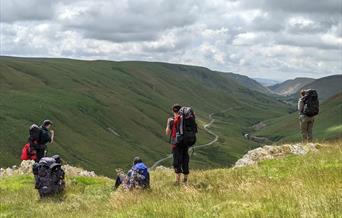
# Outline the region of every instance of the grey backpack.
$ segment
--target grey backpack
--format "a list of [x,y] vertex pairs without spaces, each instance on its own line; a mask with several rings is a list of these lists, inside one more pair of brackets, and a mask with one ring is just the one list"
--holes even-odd
[[60,159],[58,155],[56,155],[52,157],[45,157],[40,160],[39,163],[34,164],[33,169],[33,173],[35,177],[35,188],[38,189],[38,190],[40,197],[43,197],[59,193],[63,191],[65,187],[64,177],[65,173],[61,167],[61,163]]

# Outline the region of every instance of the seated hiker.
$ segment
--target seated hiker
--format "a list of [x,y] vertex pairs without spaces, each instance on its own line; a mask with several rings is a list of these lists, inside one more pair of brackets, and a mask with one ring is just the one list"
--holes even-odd
[[148,169],[149,168],[145,165],[140,157],[135,157],[133,161],[133,165],[132,168],[128,171],[127,175],[121,171],[119,171],[116,180],[114,187],[115,189],[122,185],[125,189],[130,190],[135,189],[133,188],[142,189],[149,188],[150,186],[150,177]]

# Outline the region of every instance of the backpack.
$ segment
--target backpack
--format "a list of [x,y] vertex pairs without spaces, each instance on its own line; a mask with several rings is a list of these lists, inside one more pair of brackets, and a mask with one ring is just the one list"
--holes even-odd
[[40,144],[42,132],[42,130],[38,125],[34,124],[32,124],[29,129],[29,142],[34,145],[36,144]]
[[133,167],[128,174],[128,181],[129,189],[136,188],[140,188],[144,189],[145,188],[149,188],[150,184],[150,176],[148,170],[148,169],[144,163],[139,163],[133,166]]
[[65,186],[64,177],[65,174],[62,168],[61,163],[60,157],[57,155],[55,155],[51,157],[45,157],[40,160],[39,163],[35,163],[33,166],[33,173],[35,177],[35,188],[38,189],[38,190],[40,197],[44,197],[60,193],[64,190]]
[[196,120],[195,119],[195,115],[193,109],[190,107],[182,107],[178,112],[181,118],[179,126],[177,129],[176,138],[176,146],[184,146],[189,147],[193,146],[196,142],[196,135],[198,131],[197,126]]
[[305,114],[307,116],[312,117],[318,114],[319,112],[319,104],[318,95],[316,91],[317,90],[310,89],[305,91],[306,94],[305,95],[303,98],[304,105],[303,114]]
[[22,150],[21,159],[22,160],[35,160],[37,159],[36,152],[33,148],[32,150],[30,143],[26,143],[28,144],[25,144]]

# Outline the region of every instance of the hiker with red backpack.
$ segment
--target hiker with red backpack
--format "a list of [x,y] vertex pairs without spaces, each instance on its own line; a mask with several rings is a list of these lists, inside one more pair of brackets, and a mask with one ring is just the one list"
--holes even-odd
[[54,139],[54,131],[52,130],[48,130],[52,127],[53,123],[49,120],[45,120],[39,128],[39,126],[35,124],[31,125],[30,129],[29,130],[29,136],[28,143],[24,145],[24,147],[22,151],[21,159],[24,160],[35,160],[35,162],[39,162],[41,158],[43,158],[45,155],[48,143],[52,143]]
[[181,174],[184,174],[183,183],[187,185],[189,170],[189,156],[188,149],[196,143],[197,125],[195,119],[195,115],[191,107],[183,107],[178,104],[172,106],[173,118],[169,118],[167,122],[166,134],[170,136],[170,143],[172,147],[173,161],[173,165],[176,174],[176,178],[175,185],[179,185],[181,178]]
[[301,135],[302,133],[302,139],[304,143],[309,142],[311,142],[313,138],[312,129],[313,131],[313,125],[315,120],[314,118],[319,112],[319,103],[317,91],[312,89],[308,89],[310,90],[301,90],[300,95],[302,96],[299,98],[298,105],[299,116]]

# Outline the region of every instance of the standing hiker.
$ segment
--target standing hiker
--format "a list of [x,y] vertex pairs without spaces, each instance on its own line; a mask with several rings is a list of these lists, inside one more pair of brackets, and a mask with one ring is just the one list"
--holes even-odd
[[188,150],[196,141],[197,125],[195,121],[195,115],[193,111],[190,107],[183,107],[179,104],[175,104],[172,108],[173,118],[169,118],[167,121],[166,134],[170,136],[170,143],[172,147],[173,161],[173,165],[176,174],[176,178],[175,185],[179,185],[181,178],[181,174],[184,174],[183,183],[187,185],[189,170],[189,155]]
[[311,142],[313,138],[312,129],[313,131],[314,118],[319,112],[319,103],[318,96],[316,90],[310,89],[308,90],[301,90],[300,93],[301,98],[300,96],[298,103],[299,118],[302,137],[304,143]]
[[34,161],[39,162],[41,158],[44,158],[48,143],[53,143],[54,139],[54,131],[49,129],[52,127],[53,123],[49,120],[45,120],[39,128],[36,124],[33,124],[30,128],[30,135],[29,140],[30,146],[35,152],[36,157]]

